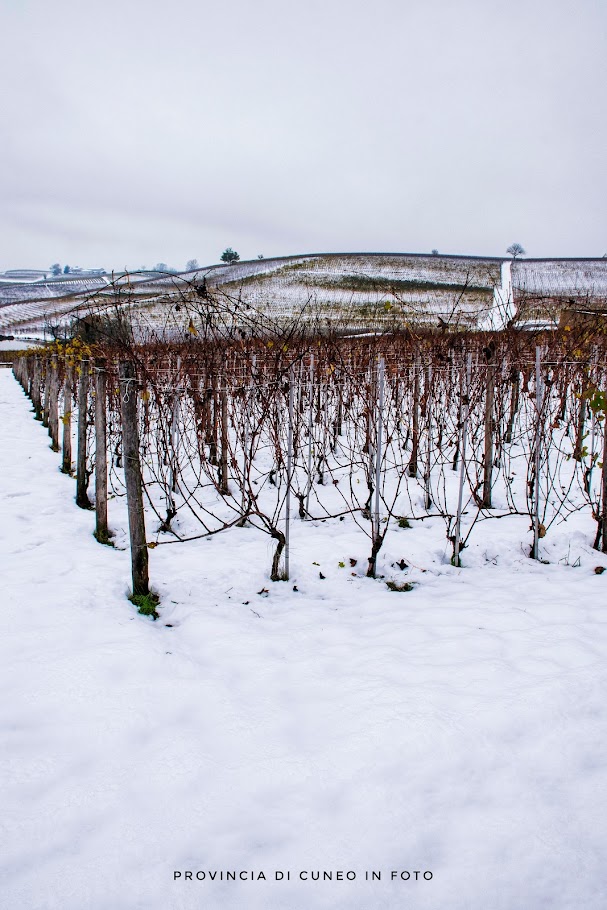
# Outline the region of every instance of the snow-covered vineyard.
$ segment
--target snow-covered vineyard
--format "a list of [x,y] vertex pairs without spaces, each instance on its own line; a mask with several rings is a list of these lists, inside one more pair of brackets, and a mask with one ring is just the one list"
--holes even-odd
[[605,312],[607,305],[607,259],[509,260],[494,258],[408,254],[317,254],[211,266],[184,274],[128,274],[67,278],[56,281],[0,283],[0,331],[32,336],[50,335],[93,309],[127,304],[138,312],[140,319],[157,330],[165,322],[166,312],[181,299],[204,288],[242,312],[257,310],[282,321],[295,318],[314,319],[352,331],[388,326],[445,327],[463,329],[501,329],[508,325],[554,327],[576,313]]
[[[433,295],[430,272],[395,272],[390,291],[381,276],[329,277],[311,258],[282,272],[281,300],[299,300],[280,311],[264,304],[268,264],[260,261],[248,278],[235,267],[190,279],[167,277],[149,298],[127,282],[97,289],[80,310],[64,299],[66,339],[25,351],[0,375],[2,555],[5,604],[0,613],[0,685],[5,694],[3,768],[11,784],[3,808],[8,837],[0,870],[4,903],[21,910],[242,910],[386,910],[405,905],[415,910],[510,910],[514,907],[603,910],[606,824],[601,810],[607,788],[600,733],[607,722],[605,588],[607,576],[607,364],[600,298],[539,301],[535,272],[504,263],[445,273],[441,307],[427,310],[433,330],[400,324],[406,293]],[[522,284],[532,312],[522,331],[511,309]],[[332,315],[309,291],[315,280],[339,298]],[[482,302],[484,332],[466,330]]]
[[[267,327],[263,338],[204,337],[198,316],[185,311],[194,331],[188,343],[140,346],[118,331],[113,344],[58,343],[15,361],[15,376],[0,370],[3,608],[0,612],[0,682],[3,692],[3,777],[11,783],[2,805],[7,837],[0,870],[4,905],[27,910],[242,910],[391,910],[398,905],[418,910],[511,910],[515,907],[603,910],[606,775],[601,738],[607,717],[605,353],[602,338],[573,332],[397,335],[313,338]],[[143,580],[160,599],[139,600],[142,617],[126,597]]]
[[[353,522],[369,543],[365,573],[374,578],[379,554],[393,530],[438,517],[444,523],[445,558],[457,567],[466,563],[463,553],[491,520],[527,517],[528,525],[518,544],[537,560],[550,554],[552,529],[581,511],[595,523],[594,547],[607,552],[607,443],[605,431],[605,353],[603,345],[563,331],[558,337],[519,334],[389,336],[308,339],[279,335],[261,340],[195,341],[187,345],[97,347],[96,358],[82,345],[20,357],[14,371],[33,403],[36,415],[48,427],[55,450],[63,449],[63,471],[71,474],[73,447],[77,447],[77,503],[89,507],[88,480],[96,476],[97,539],[108,541],[107,498],[130,496],[125,468],[137,460],[137,478],[153,515],[147,541],[148,548],[229,532],[233,527],[252,526],[276,543],[269,573],[273,581],[289,577],[289,535],[293,517],[309,526],[328,520]],[[391,585],[409,588],[407,560],[389,572]],[[139,525],[143,528],[143,503],[138,492]],[[147,547],[142,529],[134,549]]]

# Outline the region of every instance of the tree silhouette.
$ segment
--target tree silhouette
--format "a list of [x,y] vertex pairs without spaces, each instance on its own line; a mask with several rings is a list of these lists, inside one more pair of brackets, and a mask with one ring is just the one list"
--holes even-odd
[[228,247],[221,255],[221,261],[229,264],[238,261],[240,258],[239,254],[232,249]]
[[518,243],[513,243],[507,248],[506,252],[511,255],[514,260],[519,256],[525,255],[526,252],[522,245]]

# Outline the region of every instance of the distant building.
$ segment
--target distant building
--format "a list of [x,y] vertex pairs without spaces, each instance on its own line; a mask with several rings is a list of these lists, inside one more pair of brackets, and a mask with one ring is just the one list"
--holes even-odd
[[85,269],[78,267],[71,267],[70,270],[69,275],[86,276],[97,276],[106,274],[105,269]]

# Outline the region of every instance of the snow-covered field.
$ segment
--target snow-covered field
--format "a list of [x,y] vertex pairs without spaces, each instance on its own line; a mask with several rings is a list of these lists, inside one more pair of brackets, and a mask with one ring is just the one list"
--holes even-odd
[[[161,332],[168,316],[167,293],[178,299],[195,277],[199,282],[204,277],[213,293],[218,294],[219,307],[228,306],[233,310],[235,300],[279,318],[290,318],[304,310],[310,318],[311,311],[342,318],[344,313],[353,310],[354,325],[369,323],[369,308],[379,307],[381,316],[387,297],[410,318],[411,312],[435,325],[437,314],[446,319],[457,309],[457,321],[484,325],[490,312],[494,291],[500,287],[500,260],[475,257],[449,257],[397,254],[325,254],[259,260],[207,267],[198,271],[152,278],[138,273],[116,278],[117,286],[124,287],[127,281],[138,319],[145,328]],[[0,329],[40,331],[54,323],[70,324],[80,305],[85,312],[100,305],[104,298],[110,305],[115,303],[115,288],[105,276],[72,278],[27,284],[19,283],[0,287]],[[359,288],[357,282],[362,278],[367,287]]]
[[484,329],[503,326],[516,315],[516,307],[538,297],[546,300],[548,322],[558,320],[561,309],[571,298],[595,305],[603,305],[607,294],[607,259],[502,260],[494,257],[447,256],[415,254],[346,253],[301,255],[206,266],[197,271],[166,275],[144,273],[118,274],[112,282],[108,276],[62,276],[61,280],[5,283],[0,281],[0,331],[44,332],[53,324],[69,325],[76,315],[116,301],[116,288],[127,288],[137,320],[145,330],[163,334],[169,311],[168,297],[179,300],[192,281],[201,282],[204,277],[220,309],[246,305],[281,320],[303,312],[308,316],[341,320],[347,315],[351,327],[373,326],[384,321],[383,304],[390,303],[390,320],[436,326],[437,320]]
[[[12,373],[0,371],[0,547],[3,585],[0,684],[2,695],[2,843],[0,906],[13,910],[279,910],[522,910],[601,910],[605,905],[607,666],[607,574],[594,574],[607,560],[590,548],[595,528],[589,518],[576,513],[551,536],[547,565],[530,562],[521,546],[529,521],[518,516],[486,524],[467,552],[468,569],[450,566],[440,518],[392,534],[381,553],[380,568],[404,557],[415,589],[406,593],[389,592],[382,580],[362,577],[369,543],[353,523],[329,521],[310,526],[293,521],[290,583],[270,583],[271,541],[251,528],[150,551],[152,582],[163,599],[157,623],[140,616],[127,600],[129,551],[101,546],[93,539],[94,516],[74,507],[74,481],[58,472],[60,461]],[[110,523],[120,544],[126,526],[122,500],[110,501]],[[317,871],[333,873],[333,880],[311,881]]]

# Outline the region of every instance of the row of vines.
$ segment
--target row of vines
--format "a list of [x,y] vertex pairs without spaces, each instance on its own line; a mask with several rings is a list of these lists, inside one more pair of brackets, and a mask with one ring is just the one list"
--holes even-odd
[[464,551],[480,522],[521,514],[529,517],[528,556],[540,559],[543,538],[573,511],[587,510],[595,521],[594,547],[607,553],[607,459],[606,406],[607,370],[603,345],[555,334],[535,336],[509,332],[490,335],[389,335],[358,337],[202,339],[176,344],[59,344],[18,359],[14,372],[33,404],[35,415],[49,430],[52,448],[62,452],[62,471],[75,475],[77,505],[96,510],[96,539],[105,544],[111,538],[107,520],[107,496],[127,497],[132,550],[134,595],[148,595],[148,550],[222,533],[237,525],[254,527],[274,540],[271,580],[289,578],[289,531],[292,521],[353,520],[368,539],[368,576],[376,576],[378,556],[392,527],[441,516],[452,565],[465,565]]

